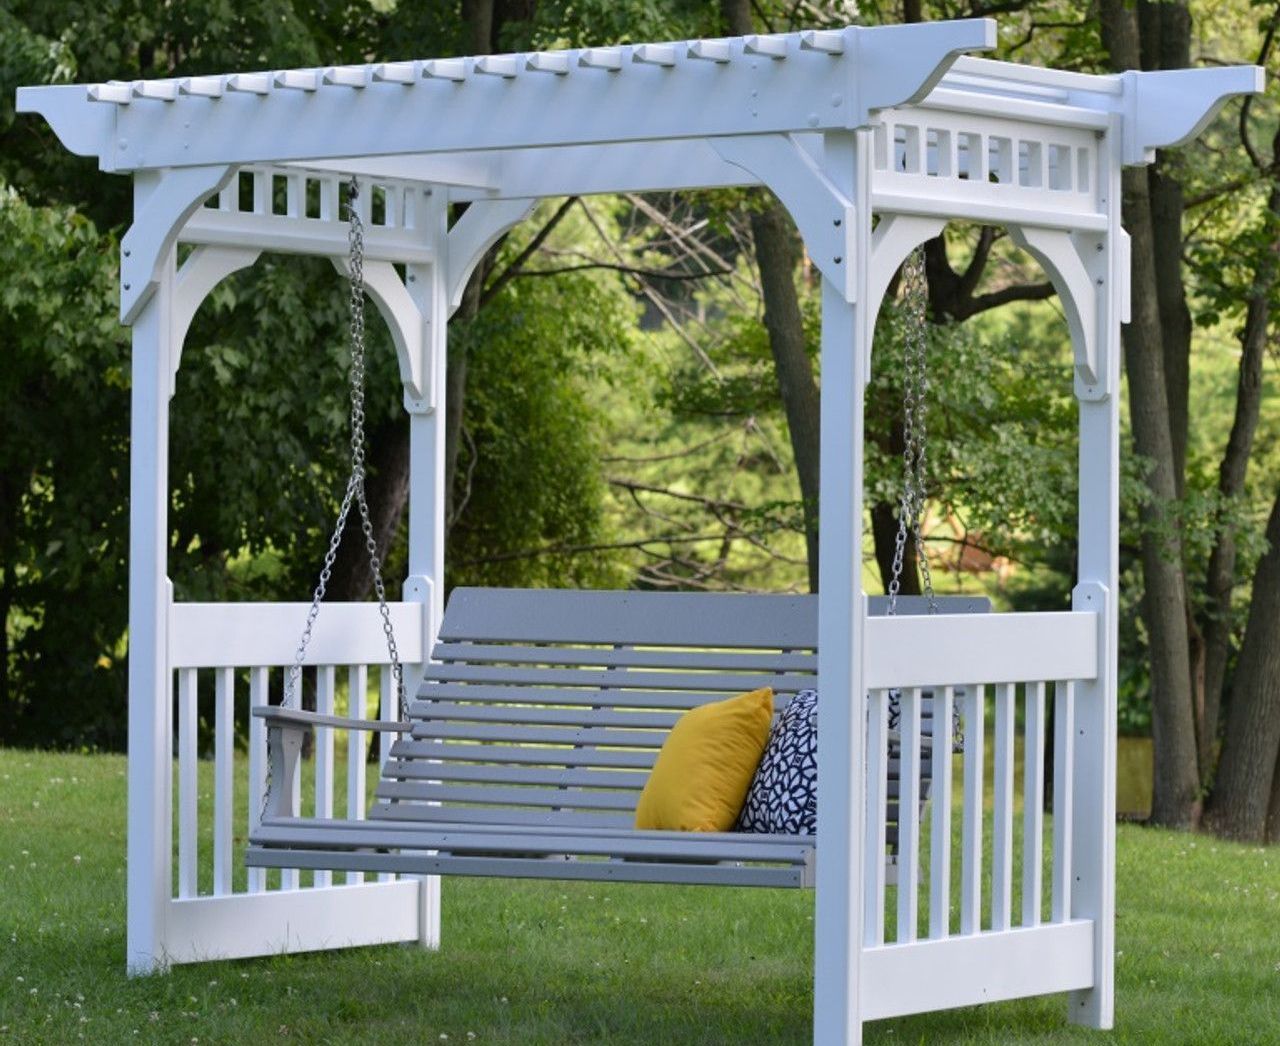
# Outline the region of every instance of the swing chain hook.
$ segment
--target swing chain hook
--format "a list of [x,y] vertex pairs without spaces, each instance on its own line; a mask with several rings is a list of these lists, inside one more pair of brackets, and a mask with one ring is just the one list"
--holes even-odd
[[891,578],[887,593],[889,597],[888,616],[895,616],[901,584],[907,541],[912,538],[930,614],[937,614],[938,608],[922,534],[923,514],[927,488],[926,468],[928,371],[927,350],[928,343],[927,288],[923,248],[917,248],[909,256],[903,267],[903,298],[906,314],[905,332],[903,339],[903,379],[904,395],[903,428],[904,447],[903,452],[904,479],[900,501]]

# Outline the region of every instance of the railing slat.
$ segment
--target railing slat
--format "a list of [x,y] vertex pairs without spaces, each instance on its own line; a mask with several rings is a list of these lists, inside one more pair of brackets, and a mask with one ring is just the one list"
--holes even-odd
[[[249,792],[248,825],[250,831],[256,828],[264,803],[267,769],[266,750],[266,732],[264,722],[250,713],[248,739],[249,753]],[[269,672],[265,666],[257,666],[250,669],[250,708],[265,707],[269,702]],[[266,869],[250,868],[248,872],[248,892],[259,893],[266,889]]]
[[[333,817],[335,784],[334,761],[335,755],[334,732],[330,729],[315,730],[315,813],[318,818],[329,818]],[[335,667],[330,664],[316,667],[316,709],[318,713],[331,715],[335,713],[334,699],[335,687]],[[327,870],[318,870],[314,873],[313,884],[317,887],[326,887],[332,884],[332,873]]]
[[215,896],[230,894],[232,890],[232,831],[234,812],[234,668],[220,668],[215,675],[215,737],[214,872],[213,891]]
[[952,714],[955,694],[952,686],[945,686],[933,696],[932,796],[932,817],[930,867],[930,937],[935,939],[947,937],[950,931],[952,754],[953,743]]
[[900,702],[901,772],[899,788],[901,796],[898,807],[898,843],[897,942],[913,942],[917,937],[919,868],[919,827],[921,706],[920,688],[909,688],[901,691]]
[[962,867],[961,934],[975,934],[981,931],[984,767],[985,685],[970,685],[965,711],[964,788],[962,831]]
[[1035,926],[1041,922],[1043,863],[1043,801],[1045,721],[1045,684],[1041,682],[1027,683],[1025,691],[1024,746],[1024,812],[1022,926]]
[[[348,732],[348,765],[347,816],[352,819],[363,819],[365,815],[365,754],[366,732],[353,730]],[[351,665],[348,672],[348,715],[354,718],[364,718],[366,713],[367,665]],[[359,883],[365,881],[363,872],[350,871],[346,876],[347,883]]]
[[1015,684],[1001,684],[996,688],[994,718],[995,735],[993,798],[992,886],[991,927],[993,931],[1007,930],[1011,924],[1013,845],[1015,690]]
[[866,765],[867,769],[864,862],[864,944],[869,947],[881,945],[885,939],[885,883],[887,779],[888,691],[877,689],[869,692],[869,716],[866,745]]
[[[385,721],[393,721],[399,717],[398,702],[393,669],[389,664],[379,666],[379,700],[380,718]],[[389,733],[380,733],[377,738],[380,772],[385,766],[390,754],[391,748],[397,736]],[[395,873],[378,873],[377,880],[380,882],[395,881]],[[387,194],[388,208],[393,194],[389,189]]]
[[183,899],[196,897],[198,893],[198,691],[197,669],[189,668],[178,671],[178,865],[178,896]]
[[[301,875],[299,870],[295,868],[281,869],[279,888],[283,891],[299,890],[301,883]],[[290,809],[298,816],[301,812],[301,795],[302,773],[294,774],[293,783],[293,790],[290,799]],[[282,674],[281,691],[282,696],[286,692],[287,668]]]
[[1053,833],[1053,858],[1051,916],[1053,922],[1063,922],[1071,917],[1071,892],[1073,797],[1074,782],[1073,777],[1075,729],[1075,684],[1071,681],[1060,681],[1055,684],[1054,699],[1055,736],[1054,740]]

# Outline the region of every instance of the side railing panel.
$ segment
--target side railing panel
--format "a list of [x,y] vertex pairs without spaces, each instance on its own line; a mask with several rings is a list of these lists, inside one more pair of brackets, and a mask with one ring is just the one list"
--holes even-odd
[[[420,939],[422,881],[351,873],[336,882],[331,872],[241,870],[240,847],[260,815],[266,788],[266,730],[251,709],[281,702],[308,604],[214,604],[178,603],[170,606],[169,652],[177,705],[175,825],[176,874],[167,923],[165,960],[171,963]],[[304,662],[301,692],[316,711],[395,721],[398,707],[377,604],[336,604],[323,606]],[[294,809],[314,816],[362,818],[365,811],[371,731],[315,730],[305,772],[295,782]],[[402,663],[413,668],[426,658],[423,604],[408,602],[389,605]],[[386,759],[390,735],[381,734],[375,754],[379,764]]]
[[[872,618],[867,621],[868,677],[867,788],[862,996],[871,1019],[1030,995],[1076,990],[1094,984],[1093,922],[1071,916],[1072,798],[1083,741],[1075,731],[1077,685],[1100,675],[1097,614],[1088,612]],[[896,806],[900,872],[894,884],[880,874],[886,827],[886,786],[892,755],[885,719],[892,690],[900,699],[900,801]],[[918,803],[922,745],[932,746],[933,797],[923,814]],[[963,740],[953,745],[951,706],[960,707]],[[921,706],[932,700],[931,725],[922,728]],[[960,800],[956,817],[951,802],[957,792]]]

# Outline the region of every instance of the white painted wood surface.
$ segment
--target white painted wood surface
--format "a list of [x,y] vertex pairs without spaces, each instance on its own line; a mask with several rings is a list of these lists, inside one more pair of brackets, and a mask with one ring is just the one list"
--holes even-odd
[[[440,624],[443,593],[443,402],[446,320],[482,251],[546,195],[758,184],[773,186],[793,211],[824,280],[823,315],[821,675],[828,695],[820,734],[825,775],[816,936],[815,1042],[857,1044],[864,1019],[1071,988],[1073,1020],[1110,1028],[1114,1006],[1114,750],[1118,533],[1119,327],[1128,317],[1128,242],[1120,223],[1119,168],[1197,133],[1230,95],[1260,91],[1260,70],[1244,67],[1094,76],[961,57],[994,44],[994,22],[973,21],[504,55],[20,89],[18,111],[42,113],[70,150],[135,174],[135,219],[121,246],[121,317],[133,326],[130,584],[128,970],[143,973],[171,962],[389,940],[439,941],[438,879],[297,890],[298,873],[285,871],[274,890],[262,869],[250,869],[247,894],[232,893],[233,790],[247,787],[250,827],[261,807],[265,775],[262,721],[249,719],[248,781],[231,782],[236,690],[247,676],[250,706],[263,707],[289,661],[306,606],[174,605],[166,577],[168,402],[187,324],[209,289],[262,250],[343,255],[338,179],[359,170],[374,180],[366,196],[370,262],[405,265],[403,285],[383,273],[379,303],[397,330],[411,428],[410,571],[392,619],[414,684]],[[910,238],[952,216],[1003,224],[1050,270],[1072,329],[1080,410],[1079,580],[1070,614],[868,620],[860,589],[862,404],[878,299]],[[882,943],[885,887],[877,843],[884,689],[965,686],[960,935],[948,938],[948,803],[934,804],[928,938]],[[1045,683],[1054,683],[1054,816],[1049,924],[982,931],[982,805],[991,798],[996,832],[993,899],[997,926],[1011,924],[1013,686],[1028,694],[1024,853],[1036,854],[1043,830],[1038,798]],[[374,608],[330,606],[321,615],[309,665],[341,671],[360,681],[385,662]],[[198,727],[201,672],[214,684],[213,853],[199,853]],[[987,698],[992,698],[998,771],[989,797],[981,773]],[[333,803],[334,759],[323,751],[317,759],[316,808]],[[872,253],[872,211],[901,230],[893,252]],[[1023,863],[1024,924],[1039,918],[1039,872]],[[919,882],[906,868],[898,901],[908,939]],[[177,706],[177,889],[173,900],[173,719]],[[917,697],[908,696],[907,763],[920,752]],[[349,807],[361,810],[363,759],[348,762]],[[198,250],[175,281],[175,246],[181,238]],[[465,217],[446,233],[448,205],[476,201]],[[917,863],[916,823],[908,817],[906,865]],[[204,858],[217,897],[196,897]],[[945,745],[934,747],[935,779],[951,761]],[[239,169],[252,183],[251,203],[240,206]],[[319,185],[319,213],[307,214],[307,186]],[[431,121],[402,119],[407,106],[435,113]],[[284,183],[284,213],[273,213],[277,178]],[[854,758],[868,742],[870,778]],[[875,693],[869,724],[861,710],[868,687]],[[380,685],[380,715],[390,716],[387,686]],[[349,756],[365,742],[353,731]]]
[[[195,667],[292,666],[309,603],[174,603],[169,612],[169,661],[172,668]],[[306,654],[305,665],[377,663],[388,656],[377,603],[325,603],[315,624],[313,639]],[[422,615],[424,606],[418,602],[392,603],[389,608],[402,660],[411,664],[424,660]]]

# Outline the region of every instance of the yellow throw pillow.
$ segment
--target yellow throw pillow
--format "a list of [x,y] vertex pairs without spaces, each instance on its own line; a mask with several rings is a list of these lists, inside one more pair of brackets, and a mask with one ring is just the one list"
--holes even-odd
[[640,797],[636,811],[636,828],[693,831],[728,831],[733,828],[766,745],[773,716],[773,689],[764,688],[729,699],[704,705],[686,712],[671,729]]

